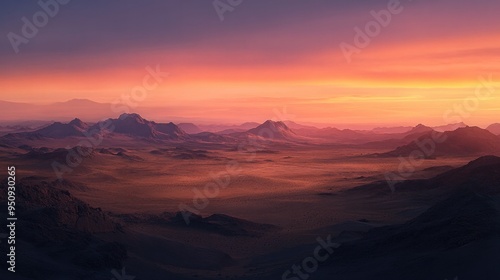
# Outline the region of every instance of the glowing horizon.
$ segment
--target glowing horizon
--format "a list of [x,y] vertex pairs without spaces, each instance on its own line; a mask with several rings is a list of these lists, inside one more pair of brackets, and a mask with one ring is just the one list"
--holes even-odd
[[[325,4],[290,4],[286,13],[272,14],[283,10],[285,4],[273,3],[264,11],[262,2],[242,4],[221,23],[212,6],[192,2],[182,3],[176,1],[178,9],[174,11],[172,5],[158,2],[152,7],[136,6],[139,10],[159,17],[162,8],[171,8],[164,20],[133,19],[129,9],[119,9],[112,15],[98,14],[94,26],[103,26],[102,30],[91,30],[74,17],[89,12],[78,10],[86,4],[68,4],[60,14],[17,54],[13,54],[9,43],[6,39],[0,49],[0,78],[1,100],[32,103],[48,103],[83,98],[105,103],[110,102],[140,84],[146,72],[145,67],[159,65],[161,70],[170,74],[166,80],[149,92],[141,107],[170,107],[179,117],[197,119],[230,120],[240,122],[268,119],[274,109],[287,107],[288,112],[301,122],[357,124],[422,123],[440,125],[447,123],[446,111],[470,99],[482,83],[480,77],[490,78],[489,90],[500,88],[500,21],[495,13],[500,6],[496,1],[485,1],[479,10],[477,2],[453,1],[408,3],[403,1],[404,10],[393,17],[391,23],[348,63],[339,48],[341,42],[352,43],[355,27],[362,27],[373,18],[369,12],[383,10],[389,1],[377,1],[356,5],[341,1]],[[500,89],[480,100],[478,106],[462,121],[482,126],[500,121],[497,117],[500,110]],[[14,15],[3,20],[2,30],[6,34],[22,25]],[[194,23],[181,16],[195,13],[197,17]],[[30,14],[17,6],[16,15]],[[110,4],[102,4],[104,10],[118,8]],[[450,4],[457,10],[453,13],[445,13]],[[251,19],[260,12],[262,22]],[[118,19],[131,21],[117,24]],[[475,21],[463,20],[472,17]]]

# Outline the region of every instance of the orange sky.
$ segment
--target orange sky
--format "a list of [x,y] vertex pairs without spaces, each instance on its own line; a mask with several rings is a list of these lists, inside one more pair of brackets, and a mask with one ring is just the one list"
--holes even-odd
[[[286,108],[296,121],[308,122],[352,124],[442,124],[455,118],[443,118],[444,114],[467,101],[481,84],[479,77],[490,77],[489,90],[500,88],[500,21],[493,16],[493,11],[472,9],[460,1],[456,12],[439,10],[447,3],[406,5],[402,13],[393,16],[392,22],[348,63],[339,48],[341,42],[353,43],[355,25],[362,27],[371,19],[370,9],[385,8],[386,1],[379,1],[368,7],[350,7],[347,13],[337,10],[312,12],[309,21],[303,21],[304,15],[273,21],[273,25],[266,28],[255,27],[245,21],[244,6],[237,8],[242,10],[242,18],[233,17],[220,24],[214,11],[207,29],[212,36],[196,34],[195,39],[183,41],[183,34],[175,34],[181,43],[140,44],[136,42],[120,47],[113,46],[95,51],[37,51],[35,42],[22,54],[1,56],[5,63],[0,67],[0,80],[1,100],[36,103],[45,103],[84,98],[100,102],[111,102],[141,83],[147,73],[144,67],[157,65],[171,76],[151,91],[140,106],[151,107],[178,107],[181,117],[233,122],[258,121],[274,117],[273,110]],[[493,122],[500,122],[497,118],[500,108],[500,90],[495,91],[461,115],[464,122],[483,126]],[[54,27],[35,40],[51,45],[50,32],[57,34],[68,32]],[[422,20],[432,6],[436,17]],[[472,13],[476,21],[464,21],[463,14]],[[495,2],[485,1],[494,6]]]

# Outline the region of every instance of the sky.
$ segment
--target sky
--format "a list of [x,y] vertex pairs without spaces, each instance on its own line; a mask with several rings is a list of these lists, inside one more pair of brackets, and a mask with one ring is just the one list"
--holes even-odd
[[[0,80],[0,100],[43,104],[83,98],[99,102],[111,102],[143,85],[149,67],[170,74],[150,88],[139,106],[172,108],[179,117],[230,123],[275,119],[278,111],[287,111],[287,118],[299,122],[346,124],[406,125],[421,123],[436,125],[458,121],[481,126],[500,121],[500,16],[500,0],[442,0],[309,0],[147,0],[143,1],[121,0],[61,0],[44,22],[44,10],[37,1],[6,0],[0,13]],[[38,23],[36,34],[23,33],[24,19]],[[40,0],[52,4],[57,0]]]

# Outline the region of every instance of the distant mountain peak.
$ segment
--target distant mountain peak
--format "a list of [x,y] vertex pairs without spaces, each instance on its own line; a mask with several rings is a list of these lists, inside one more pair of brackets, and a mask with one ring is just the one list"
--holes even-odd
[[86,126],[86,124],[78,118],[73,119],[70,123],[69,121],[69,125],[72,125],[82,128]]
[[78,137],[83,136],[82,132],[88,128],[88,125],[77,118],[66,124],[59,122],[55,122],[47,126],[37,130],[33,132],[29,132],[28,135],[40,135],[44,137],[53,138],[60,138],[71,137],[73,136]]
[[[114,128],[113,132],[138,137],[154,139],[168,139],[172,140],[187,139],[188,135],[181,129],[173,123],[158,123],[144,119],[138,113],[125,113],[120,115],[118,119],[108,119],[113,124]],[[94,125],[98,128],[99,124]]]
[[91,105],[98,104],[97,102],[87,99],[82,99],[74,98],[76,99],[71,99],[67,101],[63,102],[58,102],[54,104],[79,104],[77,105],[86,104]]
[[120,121],[121,120],[125,120],[126,119],[133,120],[139,123],[144,123],[148,122],[138,114],[136,113],[124,113],[119,116]]
[[260,126],[265,126],[271,128],[280,128],[289,130],[289,128],[285,123],[281,121],[277,121],[267,120]]
[[417,125],[412,129],[408,132],[406,133],[410,133],[425,132],[434,130],[432,128],[427,126],[420,123],[420,124]]
[[248,130],[248,133],[266,138],[271,138],[283,140],[291,140],[297,136],[285,123],[281,121],[277,121],[267,120],[262,124],[255,128]]
[[490,134],[490,132],[484,129],[480,128],[476,126],[466,126],[464,127],[460,127],[455,130],[455,132],[470,132],[468,133],[478,132],[482,134]]
[[255,128],[250,130],[251,131],[256,131],[254,130],[261,131],[265,129],[268,129],[274,132],[292,132],[292,131],[285,123],[281,121],[277,121],[267,120],[262,124]]

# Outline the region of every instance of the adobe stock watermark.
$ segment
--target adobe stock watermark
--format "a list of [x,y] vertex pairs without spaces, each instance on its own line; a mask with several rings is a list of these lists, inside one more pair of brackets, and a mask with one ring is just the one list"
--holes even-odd
[[38,34],[40,29],[45,27],[49,23],[49,19],[55,17],[59,13],[61,5],[66,5],[72,0],[41,0],[37,2],[41,9],[33,14],[31,19],[24,17],[20,18],[23,23],[19,34],[10,31],[7,35],[7,39],[8,39],[13,49],[16,54],[20,52],[19,47],[23,44],[28,44],[30,40],[34,38]]
[[235,8],[242,4],[244,0],[214,0],[212,4],[221,22],[225,20],[224,14],[228,12],[232,12],[236,9]]
[[[437,144],[444,143],[447,139],[446,134],[433,131],[430,136],[425,137],[422,139],[416,139],[414,142],[418,148],[410,152],[409,156],[405,157],[401,156],[397,157],[400,162],[397,173],[389,172],[385,174],[385,178],[392,192],[395,192],[395,185],[400,182],[407,180],[416,170],[416,168],[423,164],[424,160],[432,157],[435,155]],[[473,94],[470,95],[460,102],[453,104],[451,109],[446,110],[443,115],[443,120],[447,123],[456,123],[463,122],[472,115],[472,113],[478,110],[480,106],[480,102],[489,98],[497,91],[491,73],[487,77],[483,76],[478,77],[479,82],[476,87]]]
[[[90,156],[94,149],[102,143],[105,135],[112,133],[115,129],[109,119],[100,121],[98,127],[94,126],[83,132],[84,139],[80,141],[74,148],[66,147],[68,151],[65,158],[65,162],[61,163],[55,160],[51,165],[53,170],[60,181],[62,180],[65,173],[70,173],[83,162],[86,157]],[[160,65],[156,65],[156,69],[148,65],[145,69],[147,73],[142,80],[142,84],[133,88],[130,92],[122,94],[120,97],[111,103],[111,112],[121,114],[119,118],[122,120],[128,117],[125,113],[130,113],[132,109],[137,107],[143,101],[147,98],[149,92],[157,88],[169,75],[169,73],[160,71]]]
[[[236,160],[231,160],[226,163],[225,170],[218,173],[211,172],[210,175],[212,181],[206,184],[201,189],[196,187],[192,189],[194,194],[191,205],[187,205],[184,203],[179,203],[179,209],[186,224],[189,226],[191,214],[200,215],[201,211],[208,207],[210,200],[219,196],[221,189],[224,189],[228,187],[232,181],[232,177],[239,175],[242,173],[241,163]],[[238,153],[243,153],[249,156],[245,160],[245,162],[250,162],[254,161],[258,150],[266,144],[260,141],[269,141],[275,138],[274,131],[268,128],[261,128],[257,134],[257,138],[250,138],[239,143],[237,149]],[[273,109],[274,116],[273,120],[288,120],[294,116],[287,113],[287,109],[285,106],[281,112],[277,108]]]
[[382,29],[388,27],[392,20],[394,15],[400,14],[404,9],[404,8],[399,0],[390,0],[387,5],[387,8],[379,11],[372,10],[370,13],[374,19],[365,24],[364,28],[362,29],[356,26],[354,29],[355,35],[354,34],[353,44],[342,42],[339,46],[341,50],[344,57],[348,63],[352,63],[352,56],[355,54],[359,54],[364,49],[368,47],[371,43],[373,38],[379,36],[382,31]]
[[319,237],[316,239],[319,244],[314,250],[312,255],[303,259],[299,265],[295,264],[290,267],[292,268],[286,271],[282,274],[282,280],[304,280],[310,278],[310,275],[316,272],[319,266],[319,263],[324,262],[334,253],[334,249],[340,247],[340,244],[331,242],[331,235],[329,235],[326,240],[326,241]]

